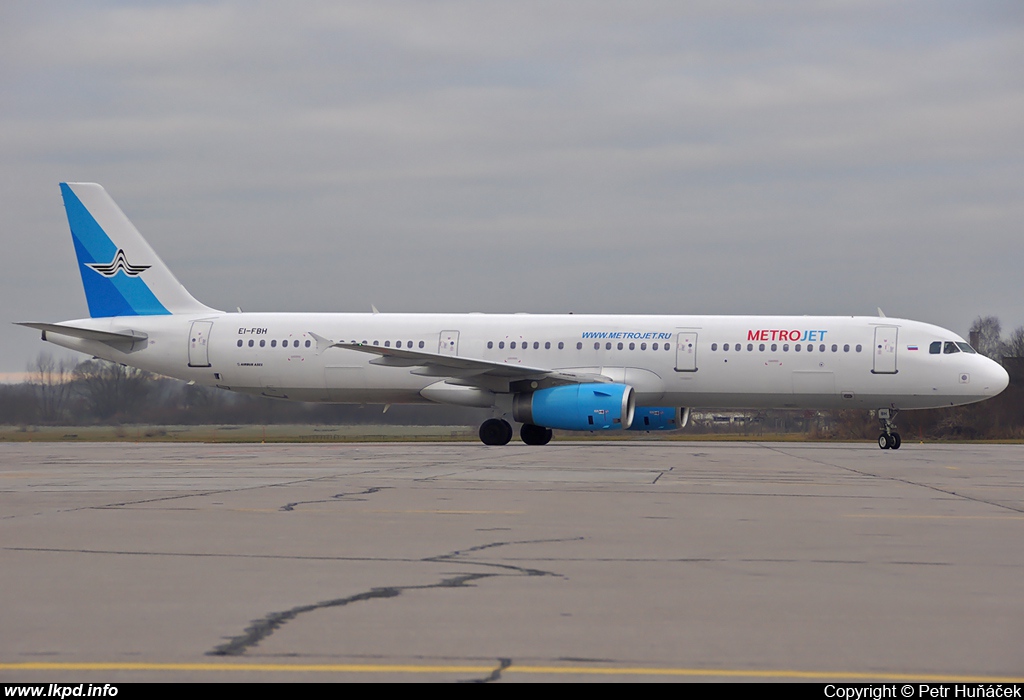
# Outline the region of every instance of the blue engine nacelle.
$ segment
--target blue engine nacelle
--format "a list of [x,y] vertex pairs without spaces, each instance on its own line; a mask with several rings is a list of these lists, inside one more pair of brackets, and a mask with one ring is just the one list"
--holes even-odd
[[683,409],[676,407],[636,407],[634,418],[629,429],[637,431],[659,431],[680,429],[685,426],[689,416],[689,408]]
[[624,384],[606,383],[591,383],[555,387],[524,394],[515,394],[513,401],[513,419],[519,422],[534,424],[542,427],[569,430],[620,430],[629,428],[633,420],[635,408],[635,399],[633,387]]

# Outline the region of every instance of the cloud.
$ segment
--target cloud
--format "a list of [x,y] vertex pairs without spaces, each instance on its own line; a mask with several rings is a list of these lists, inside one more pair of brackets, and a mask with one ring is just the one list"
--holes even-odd
[[[6,196],[5,320],[54,319],[85,313],[55,183],[61,180],[101,181],[195,295],[216,307],[285,310],[365,310],[371,302],[390,310],[869,313],[876,307],[963,330],[978,313],[1000,314],[1008,328],[1024,322],[1016,283],[1024,162],[1021,13],[1017,3],[714,3],[371,3],[110,3],[6,4],[0,28],[0,181]],[[0,363],[10,371],[20,370],[38,345],[14,328]]]

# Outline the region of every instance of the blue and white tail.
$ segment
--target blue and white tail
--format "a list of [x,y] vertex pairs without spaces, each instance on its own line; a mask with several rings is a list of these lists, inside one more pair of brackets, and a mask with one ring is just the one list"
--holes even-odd
[[74,244],[89,310],[91,317],[154,315],[213,312],[214,310],[200,303],[182,286],[100,184],[90,183],[60,183],[61,190]]

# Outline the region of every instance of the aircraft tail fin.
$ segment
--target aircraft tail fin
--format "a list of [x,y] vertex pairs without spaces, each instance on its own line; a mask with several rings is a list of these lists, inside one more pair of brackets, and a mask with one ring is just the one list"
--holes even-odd
[[71,231],[90,316],[101,317],[213,312],[214,310],[198,302],[179,282],[101,185],[90,183],[61,183],[60,187]]

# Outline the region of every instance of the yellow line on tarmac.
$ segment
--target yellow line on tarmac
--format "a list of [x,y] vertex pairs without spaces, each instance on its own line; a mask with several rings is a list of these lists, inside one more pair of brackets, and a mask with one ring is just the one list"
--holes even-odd
[[[772,669],[704,669],[632,667],[544,666],[514,664],[501,670],[502,674],[634,676],[764,678],[814,680],[843,680],[921,682],[1024,683],[1024,677],[1007,677],[962,675],[835,671],[826,672]],[[497,665],[328,664],[205,663],[91,662],[25,662],[21,663],[0,663],[0,671],[189,671],[212,672],[285,672],[328,673],[492,673]]]
[[1024,519],[1024,515],[959,515],[895,514],[847,514],[843,517],[857,518],[878,519],[921,519],[984,520],[1020,520]]

